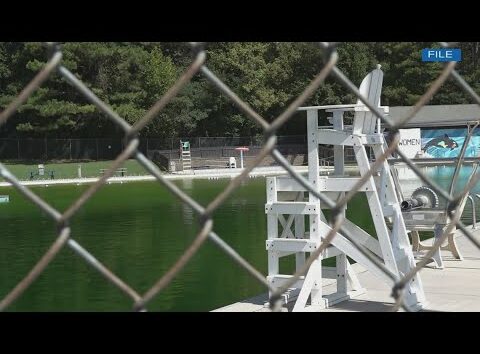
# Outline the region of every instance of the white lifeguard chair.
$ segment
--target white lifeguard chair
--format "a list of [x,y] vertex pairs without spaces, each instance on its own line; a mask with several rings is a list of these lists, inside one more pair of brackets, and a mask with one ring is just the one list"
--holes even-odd
[[[344,146],[352,146],[360,175],[365,175],[370,169],[370,161],[367,155],[366,146],[372,147],[376,158],[383,153],[385,141],[376,116],[359,99],[356,104],[306,107],[298,109],[307,112],[308,170],[308,181],[333,201],[350,191],[360,177],[345,176],[344,171]],[[305,262],[306,254],[314,251],[331,229],[322,210],[326,206],[321,204],[319,199],[289,176],[267,178],[267,201],[266,206],[268,237],[266,244],[268,255],[268,280],[273,288],[280,288],[292,275],[279,274],[279,262],[282,257],[295,254],[297,271]],[[296,301],[292,311],[318,310],[365,293],[346,256],[359,263],[390,286],[394,285],[392,279],[386,275],[340,232],[336,234],[331,244],[317,260],[313,262],[308,271],[285,295],[285,301]],[[392,272],[400,277],[413,269],[415,263],[394,185],[388,162],[386,160],[358,191],[366,194],[376,232],[377,239],[348,219],[343,220],[345,229]],[[388,113],[388,107],[380,107],[383,74],[379,66],[363,79],[359,90],[374,106]],[[426,303],[421,280],[418,274],[406,286],[404,301],[413,310],[422,309]],[[334,175],[320,176],[318,144],[334,145]],[[318,113],[319,109],[331,113],[332,129],[318,129]],[[322,279],[336,279],[336,293],[326,295],[322,293]],[[353,126],[344,126],[343,117],[345,111],[354,111]],[[322,267],[322,260],[335,256],[335,267]],[[386,217],[391,227],[387,227]],[[279,223],[283,229],[279,233]]]
[[192,168],[191,156],[190,143],[187,141],[180,141],[180,159],[182,166],[182,170],[185,171],[190,171]]

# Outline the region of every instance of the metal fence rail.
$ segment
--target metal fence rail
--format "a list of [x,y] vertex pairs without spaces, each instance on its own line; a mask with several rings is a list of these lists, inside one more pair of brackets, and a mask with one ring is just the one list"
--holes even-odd
[[[51,217],[57,224],[57,235],[50,247],[25,277],[0,301],[0,310],[4,310],[22,294],[42,272],[63,247],[67,246],[130,298],[135,311],[145,311],[149,301],[161,292],[184,267],[208,238],[267,289],[274,292],[269,304],[273,310],[278,310],[281,294],[295,283],[328,245],[338,230],[351,241],[360,251],[380,268],[395,284],[391,294],[396,301],[395,311],[401,306],[409,310],[403,303],[404,287],[437,250],[455,225],[480,249],[480,244],[459,219],[461,214],[456,212],[459,203],[480,178],[480,174],[475,174],[460,193],[452,195],[439,187],[419,170],[397,147],[399,140],[398,130],[416,114],[435,94],[450,76],[475,103],[480,105],[480,98],[455,70],[455,62],[447,62],[437,78],[419,100],[409,114],[395,124],[376,107],[372,106],[336,65],[341,60],[336,50],[337,44],[320,43],[324,56],[324,61],[317,75],[285,111],[269,123],[238,96],[208,68],[203,43],[188,43],[192,50],[192,62],[164,95],[150,109],[143,117],[132,126],[95,95],[87,86],[62,64],[62,47],[55,43],[46,43],[49,54],[47,63],[0,115],[0,125],[4,124],[29,97],[54,73],[60,75],[124,131],[124,143],[110,167],[100,179],[86,190],[82,196],[63,212],[57,210],[19,182],[17,178],[0,162],[0,175],[8,181],[28,199]],[[374,171],[394,152],[429,186],[447,201],[448,211],[453,223],[435,243],[433,248],[411,272],[399,278],[368,253],[343,226],[342,211],[346,204],[370,177],[371,173],[362,177],[351,191],[338,201],[333,201],[321,193],[302,176],[296,172],[277,148],[278,140],[276,133],[308,99],[330,75],[363,102],[390,130],[390,145],[383,155],[376,159],[370,171]],[[132,157],[137,159],[158,181],[181,201],[191,207],[199,216],[198,232],[194,240],[170,269],[145,293],[139,293],[102,264],[98,259],[71,237],[70,220],[78,211],[105,183],[125,160]],[[264,143],[253,163],[229,183],[227,187],[211,202],[205,206],[199,204],[163,176],[155,164],[140,151],[138,134],[178,93],[196,75],[202,75],[215,87],[226,96],[247,116],[260,126],[264,133]],[[319,248],[311,254],[303,267],[280,289],[274,291],[270,287],[264,276],[215,233],[212,217],[216,210],[241,184],[255,166],[259,165],[267,155],[271,155],[292,177],[332,209],[330,221],[332,229],[324,238]],[[441,43],[445,48],[449,43]]]

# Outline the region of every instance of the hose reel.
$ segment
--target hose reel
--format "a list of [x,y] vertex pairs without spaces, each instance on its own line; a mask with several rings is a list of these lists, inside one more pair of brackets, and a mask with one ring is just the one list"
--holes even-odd
[[434,208],[438,208],[439,204],[439,199],[437,194],[432,189],[428,187],[423,186],[416,189],[412,194],[410,199],[407,199],[401,202],[401,211],[408,211],[421,208],[427,208],[431,209]]

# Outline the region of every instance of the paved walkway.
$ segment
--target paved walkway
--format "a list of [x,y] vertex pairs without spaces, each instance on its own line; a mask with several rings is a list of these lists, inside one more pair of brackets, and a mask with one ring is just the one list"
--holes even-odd
[[[164,174],[163,176],[167,179],[173,180],[186,179],[209,179],[232,178],[238,175],[243,171],[239,168],[235,169],[226,169],[216,169],[194,170],[187,172],[180,172]],[[22,184],[28,186],[41,185],[74,184],[88,184],[98,181],[99,177],[92,178],[53,179],[37,180],[29,180],[21,181]],[[254,169],[249,175],[251,177],[279,175],[288,173],[283,168],[274,166],[275,167],[259,167]],[[114,177],[109,178],[107,183],[122,183],[140,181],[152,181],[156,179],[151,175],[147,175],[143,176],[136,176]],[[305,173],[309,170],[307,166],[294,166],[295,171],[301,173]],[[0,187],[10,186],[10,182],[0,182]],[[329,171],[334,168],[325,167],[324,170]]]
[[[425,311],[472,312],[480,312],[480,251],[464,235],[457,231],[457,242],[464,257],[463,261],[455,260],[449,252],[442,251],[445,266],[444,270],[425,267],[420,273],[428,303]],[[394,301],[390,295],[391,289],[359,264],[354,264],[353,267],[356,271],[361,284],[367,291],[357,298],[342,302],[321,311],[328,312],[379,312],[390,311]],[[268,296],[264,294],[250,299],[220,308],[214,311],[229,312],[270,312],[264,305]],[[324,294],[329,294],[335,291],[335,280],[324,280],[323,287]],[[473,233],[480,239],[480,228]]]

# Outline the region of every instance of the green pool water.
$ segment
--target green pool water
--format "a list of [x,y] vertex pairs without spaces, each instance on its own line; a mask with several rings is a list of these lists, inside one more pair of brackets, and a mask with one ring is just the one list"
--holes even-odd
[[[72,221],[72,237],[121,278],[142,294],[168,270],[191,242],[198,231],[196,214],[156,182],[106,185],[79,211]],[[64,247],[33,285],[7,310],[14,311],[131,311],[132,302],[68,247]],[[264,292],[267,290],[212,243],[208,240],[191,261],[169,286],[149,303],[148,311],[208,311]],[[11,187],[0,188],[0,194],[10,195],[10,203],[0,204],[0,298],[4,297],[29,271],[55,239],[54,223],[41,211]],[[214,231],[264,274],[267,272],[265,200],[265,178],[254,178],[245,182],[214,214]],[[174,183],[204,206],[223,190],[230,180],[185,180]],[[88,186],[66,186],[32,187],[31,189],[59,210],[65,210]],[[347,216],[369,232],[374,233],[368,207],[364,195],[354,196],[347,210]],[[290,259],[280,266],[285,270],[294,264]]]
[[[190,208],[181,203],[165,189],[155,182],[107,185],[96,194],[72,220],[72,237],[132,287],[144,292],[172,265],[190,243],[198,230],[197,218]],[[122,311],[131,309],[131,301],[66,246],[29,289],[10,307],[9,311]],[[264,292],[265,288],[249,275],[213,244],[208,240],[198,253],[173,282],[149,304],[148,309],[156,311],[207,311]],[[10,194],[10,203],[0,205],[0,296],[2,297],[24,277],[53,241],[55,237],[54,223],[41,211],[12,188],[0,188],[0,194]],[[266,235],[265,196],[265,178],[255,178],[246,182],[215,212],[214,229],[219,235],[258,269],[266,275],[267,263],[265,244]],[[204,206],[224,189],[229,180],[187,180],[177,182],[178,186]],[[67,208],[87,187],[73,186],[35,187],[31,189],[59,210]],[[357,199],[351,207],[352,212],[363,200]],[[369,219],[362,222],[368,229]]]

